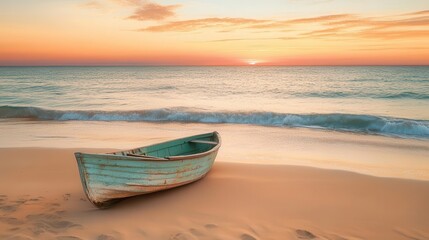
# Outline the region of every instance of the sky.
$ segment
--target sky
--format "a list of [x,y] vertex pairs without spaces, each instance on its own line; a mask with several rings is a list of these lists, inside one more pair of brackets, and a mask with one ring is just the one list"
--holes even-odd
[[6,66],[17,65],[429,65],[429,0],[217,0],[1,0],[0,5],[0,65]]

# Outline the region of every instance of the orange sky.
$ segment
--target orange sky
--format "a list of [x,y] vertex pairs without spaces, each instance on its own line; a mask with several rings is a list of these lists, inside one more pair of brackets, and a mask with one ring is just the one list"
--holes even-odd
[[203,0],[199,1],[185,0],[181,1],[111,0],[86,0],[78,1],[56,0],[8,0],[0,2],[0,65],[250,65],[429,65],[429,2],[417,0],[382,0],[378,1],[356,0],[345,1],[335,0],[283,0],[249,1]]

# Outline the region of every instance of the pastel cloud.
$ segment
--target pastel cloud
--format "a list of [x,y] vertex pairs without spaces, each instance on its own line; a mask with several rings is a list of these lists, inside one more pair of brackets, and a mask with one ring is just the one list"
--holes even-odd
[[429,10],[422,10],[424,11],[420,11],[409,13],[407,14],[409,15],[428,15],[429,14]]
[[109,3],[126,7],[130,7],[134,8],[134,13],[130,15],[127,19],[130,19],[142,21],[156,21],[163,20],[176,15],[175,10],[182,5],[163,5],[147,0],[115,0],[103,1],[101,2],[97,0],[90,0],[80,6],[90,8],[103,9],[108,7]]
[[325,23],[321,28],[302,34],[308,37],[347,37],[372,38],[380,39],[419,38],[428,37],[429,27],[429,11],[422,11],[387,17],[359,18],[337,21]]
[[286,21],[284,22],[291,23],[303,23],[328,22],[338,20],[349,19],[354,17],[353,15],[347,14],[337,14],[333,15],[325,15],[316,17],[308,18],[302,18],[294,19]]
[[[302,18],[283,20],[257,19],[245,18],[206,18],[177,21],[173,21],[161,24],[149,26],[138,30],[140,31],[151,32],[187,32],[204,29],[212,29],[218,32],[226,32],[244,30],[263,30],[269,32],[283,34],[276,39],[317,38],[339,38],[337,37],[392,39],[405,38],[420,38],[429,36],[429,11],[421,11],[392,16],[368,17],[346,14],[325,15],[308,18]],[[284,36],[286,31],[291,31],[295,33],[289,36]]]
[[282,28],[297,24],[311,24],[334,25],[358,26],[377,27],[408,26],[425,26],[429,25],[429,11],[424,11],[420,12],[412,13],[412,15],[424,15],[417,17],[402,17],[405,15],[397,15],[395,19],[387,20],[383,17],[373,18],[364,18],[348,14],[327,15],[309,18],[302,18],[286,20],[251,19],[245,18],[208,18],[179,21],[175,21],[159,25],[151,26],[141,29],[143,31],[188,31],[197,30],[201,28],[205,28],[225,26],[240,26],[247,25],[247,28],[263,29]]
[[159,25],[150,26],[146,28],[141,29],[141,31],[157,32],[176,31],[183,32],[206,28],[218,28],[233,27],[237,27],[242,26],[242,27],[254,25],[254,24],[270,22],[269,20],[262,20],[242,18],[204,18],[202,19],[187,20],[181,21],[176,21],[163,24]]
[[143,4],[136,9],[133,15],[129,16],[128,19],[141,20],[139,21],[156,20],[163,20],[167,18],[171,17],[175,15],[175,10],[181,5],[162,5],[155,3],[148,2]]

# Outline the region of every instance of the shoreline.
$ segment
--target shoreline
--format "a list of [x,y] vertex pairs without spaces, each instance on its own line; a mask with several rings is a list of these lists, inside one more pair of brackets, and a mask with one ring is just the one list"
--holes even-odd
[[9,121],[0,123],[0,146],[4,148],[15,147],[28,147],[77,148],[100,149],[100,152],[109,152],[102,149],[130,149],[187,136],[216,130],[220,133],[223,140],[223,145],[216,161],[223,162],[235,162],[240,163],[307,166],[328,169],[345,170],[374,176],[412,179],[429,180],[429,165],[426,160],[429,153],[429,141],[410,139],[393,138],[374,135],[369,135],[312,129],[296,129],[226,124],[199,124],[123,122],[90,122],[68,121],[64,122],[46,121]]
[[[72,153],[83,149],[35,148],[0,148],[0,239],[138,239],[289,239],[429,239],[429,181],[375,177],[345,171],[320,169],[311,167],[217,162],[203,180],[176,189],[130,198],[107,210],[97,210],[87,200],[82,189],[75,160]],[[103,149],[84,149],[90,152],[98,152]]]

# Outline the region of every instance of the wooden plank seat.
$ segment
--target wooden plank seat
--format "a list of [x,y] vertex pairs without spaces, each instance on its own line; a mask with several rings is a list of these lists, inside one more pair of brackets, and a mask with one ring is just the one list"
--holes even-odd
[[212,145],[216,145],[219,143],[217,142],[212,141],[198,140],[192,140],[188,142],[193,143],[199,143]]
[[134,154],[128,153],[125,155],[135,157],[139,157],[147,159],[162,160],[167,160],[166,158],[162,158],[151,156],[146,155]]

